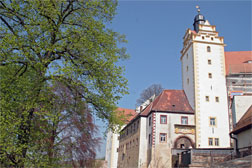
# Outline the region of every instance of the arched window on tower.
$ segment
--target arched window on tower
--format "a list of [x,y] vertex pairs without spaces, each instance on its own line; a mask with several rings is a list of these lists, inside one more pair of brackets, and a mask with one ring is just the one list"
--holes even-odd
[[207,52],[211,52],[211,50],[210,46],[207,46]]

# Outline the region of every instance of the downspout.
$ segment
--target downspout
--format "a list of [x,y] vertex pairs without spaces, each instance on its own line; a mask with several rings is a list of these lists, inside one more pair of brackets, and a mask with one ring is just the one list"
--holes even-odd
[[232,133],[229,133],[230,138],[231,138],[235,140],[235,148],[236,156],[238,156],[239,158],[240,154],[238,148],[238,139],[232,135],[234,133],[230,132]]

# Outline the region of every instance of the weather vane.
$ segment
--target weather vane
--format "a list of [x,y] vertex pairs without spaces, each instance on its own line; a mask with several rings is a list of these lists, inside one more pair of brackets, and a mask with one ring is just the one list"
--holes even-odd
[[200,7],[198,5],[196,6],[198,13],[200,13]]

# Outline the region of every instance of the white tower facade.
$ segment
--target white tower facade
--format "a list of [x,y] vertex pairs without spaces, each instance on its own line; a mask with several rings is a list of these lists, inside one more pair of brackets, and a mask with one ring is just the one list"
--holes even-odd
[[117,167],[118,155],[117,149],[119,146],[119,139],[118,141],[119,134],[117,133],[113,133],[112,130],[109,130],[107,134],[106,152],[105,159],[107,162],[107,167],[110,168],[115,168]]
[[195,117],[196,133],[195,137],[196,143],[196,148],[223,148],[230,147],[229,128],[228,107],[225,74],[225,69],[224,42],[223,37],[219,37],[215,27],[203,18],[205,17],[199,13],[194,20],[194,30],[187,29],[184,39],[183,48],[181,52],[182,72],[183,88],[186,94],[190,104],[195,111]]

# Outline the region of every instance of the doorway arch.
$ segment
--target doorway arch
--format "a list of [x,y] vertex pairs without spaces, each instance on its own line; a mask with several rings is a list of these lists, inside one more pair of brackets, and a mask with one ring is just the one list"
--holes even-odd
[[174,148],[183,148],[187,149],[190,148],[194,148],[194,144],[193,142],[189,137],[185,136],[180,136],[177,138],[176,139],[174,143]]

